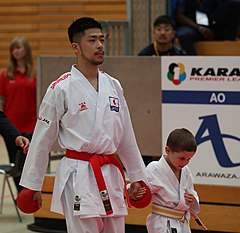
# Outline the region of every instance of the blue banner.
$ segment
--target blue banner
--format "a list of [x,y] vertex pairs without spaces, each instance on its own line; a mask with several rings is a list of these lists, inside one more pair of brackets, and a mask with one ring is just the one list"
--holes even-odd
[[170,103],[179,104],[202,104],[207,105],[205,104],[214,105],[240,105],[240,92],[236,92],[216,91],[172,91],[163,90],[162,93],[162,103],[167,103],[172,104]]

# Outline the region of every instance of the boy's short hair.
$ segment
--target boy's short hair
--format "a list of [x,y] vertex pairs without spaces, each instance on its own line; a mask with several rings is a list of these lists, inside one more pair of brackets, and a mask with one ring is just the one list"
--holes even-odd
[[188,130],[184,128],[180,128],[182,129],[176,129],[171,132],[168,137],[166,145],[174,152],[180,152],[185,151],[192,152],[196,152],[197,148],[197,144],[195,138],[192,133]]
[[68,31],[68,36],[71,43],[76,42],[77,42],[81,39],[82,35],[86,32],[84,31],[91,28],[100,28],[98,29],[102,30],[102,27],[100,23],[94,19],[89,17],[83,17],[81,18],[76,19],[78,20],[73,21],[71,25],[69,26]]
[[154,28],[160,25],[161,24],[171,25],[174,30],[176,26],[174,19],[171,17],[167,15],[163,15],[158,17],[157,17],[154,22],[153,27],[154,25]]

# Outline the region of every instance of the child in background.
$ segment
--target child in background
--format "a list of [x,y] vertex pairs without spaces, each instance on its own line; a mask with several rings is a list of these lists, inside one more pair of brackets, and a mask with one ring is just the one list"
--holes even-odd
[[[187,233],[191,232],[189,224],[190,216],[190,211],[196,219],[197,215],[200,211],[199,200],[197,193],[194,189],[193,182],[193,178],[187,165],[190,160],[194,156],[197,149],[197,145],[194,137],[191,132],[183,128],[173,130],[168,137],[165,149],[166,155],[164,155],[157,161],[151,162],[147,167],[147,173],[148,183],[153,195],[152,200],[152,210],[147,219],[147,225],[148,233],[164,232],[171,233]],[[202,225],[202,229],[206,228]]]

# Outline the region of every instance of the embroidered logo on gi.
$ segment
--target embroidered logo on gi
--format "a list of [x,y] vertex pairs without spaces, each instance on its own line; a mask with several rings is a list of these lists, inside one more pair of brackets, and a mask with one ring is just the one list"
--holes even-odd
[[39,116],[38,119],[39,120],[47,124],[51,123],[49,122],[51,121],[45,118],[41,118],[43,117]]
[[76,195],[74,198],[74,211],[80,211],[80,203],[81,199],[79,195]]
[[64,80],[70,76],[72,75],[70,74],[66,74],[62,76],[57,79],[57,80],[52,83],[50,87],[52,88],[50,89],[54,89],[57,84],[63,80]]
[[108,191],[106,190],[102,190],[101,192],[100,190],[100,194],[105,210],[107,211],[112,210],[111,204],[109,198]]
[[80,112],[81,111],[88,109],[86,105],[86,102],[83,102],[79,104],[80,108]]
[[110,110],[113,111],[119,112],[119,99],[115,97],[109,97],[110,105]]
[[76,203],[77,202],[80,202],[81,199],[79,195],[76,195],[74,199]]

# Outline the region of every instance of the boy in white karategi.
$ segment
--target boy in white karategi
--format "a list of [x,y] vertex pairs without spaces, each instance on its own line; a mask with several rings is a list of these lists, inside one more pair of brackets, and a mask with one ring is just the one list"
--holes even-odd
[[154,233],[158,232],[165,233],[187,233],[191,232],[189,225],[190,212],[197,218],[196,214],[200,212],[199,199],[197,193],[194,189],[193,182],[193,178],[187,165],[192,157],[193,157],[197,149],[197,145],[194,136],[187,129],[181,128],[183,129],[176,129],[171,132],[167,140],[165,149],[166,155],[161,156],[160,161],[154,161],[149,164],[146,169],[147,171],[147,178],[149,186],[152,192],[152,210],[147,219],[147,225],[148,233]]
[[121,169],[113,154],[118,153],[120,159],[126,170],[132,184],[133,194],[137,193],[141,187],[140,180],[146,180],[145,168],[134,134],[127,105],[119,81],[107,74],[99,71],[98,66],[104,61],[104,36],[101,25],[92,18],[82,17],[73,22],[68,29],[68,33],[72,48],[77,57],[77,64],[72,66],[71,71],[64,74],[50,85],[44,97],[39,110],[39,115],[29,151],[27,157],[20,184],[29,189],[36,191],[33,197],[41,207],[42,203],[41,190],[49,159],[49,153],[53,144],[57,138],[62,148],[66,149],[66,155],[60,162],[56,173],[51,210],[65,215],[68,233],[125,233],[124,216],[128,214],[124,198],[125,185]]

